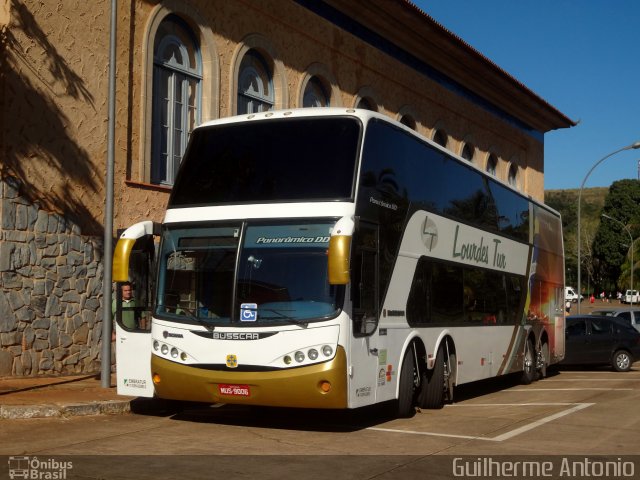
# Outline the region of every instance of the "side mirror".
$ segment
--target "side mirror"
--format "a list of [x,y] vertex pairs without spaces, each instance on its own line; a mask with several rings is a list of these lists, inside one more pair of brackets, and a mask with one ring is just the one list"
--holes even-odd
[[112,265],[112,280],[115,282],[126,282],[130,280],[129,276],[130,256],[135,244],[137,240],[145,236],[157,235],[159,232],[159,225],[151,221],[144,221],[133,225],[125,230],[119,238],[114,251]]
[[352,217],[342,217],[336,224],[332,232],[329,243],[328,258],[328,280],[330,285],[345,285],[349,283],[350,279],[350,255],[351,243],[354,227],[354,222]]
[[344,285],[349,283],[350,279],[350,264],[349,259],[351,242],[352,236],[341,236],[332,236],[329,243],[328,266],[328,272],[329,284],[334,285]]

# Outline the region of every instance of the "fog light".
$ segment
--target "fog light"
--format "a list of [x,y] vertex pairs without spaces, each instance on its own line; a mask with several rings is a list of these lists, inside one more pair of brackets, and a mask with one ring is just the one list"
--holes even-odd
[[161,348],[161,353],[165,355],[168,353],[169,349],[169,347],[165,344],[163,344]]
[[154,350],[158,351],[157,350],[159,349],[159,342],[156,340],[154,340],[153,345]]
[[317,350],[312,348],[307,353],[309,359],[312,360],[316,360],[318,357],[318,352]]
[[171,357],[173,358],[177,358],[179,353],[177,349],[175,347],[171,349]]
[[283,360],[285,361],[283,362],[287,365],[291,364],[292,360],[292,358],[288,355],[286,355]]
[[305,356],[303,352],[299,351],[297,351],[294,356],[295,360],[299,363],[303,362],[305,358]]
[[323,393],[328,393],[331,389],[331,383],[328,381],[322,381],[320,384],[320,388]]
[[160,375],[156,373],[154,373],[152,377],[152,380],[154,384],[159,384],[161,381]]
[[330,357],[333,355],[333,349],[331,346],[327,345],[326,345],[322,347],[323,356]]

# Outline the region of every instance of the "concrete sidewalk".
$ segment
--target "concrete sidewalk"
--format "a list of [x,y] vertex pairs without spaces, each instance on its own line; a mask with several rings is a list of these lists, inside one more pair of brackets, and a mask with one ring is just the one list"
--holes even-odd
[[115,414],[127,413],[131,411],[131,403],[136,397],[121,396],[116,393],[114,374],[111,379],[111,388],[102,388],[99,375],[86,375],[81,376],[33,377],[6,377],[0,378],[0,419],[36,418],[84,415]]

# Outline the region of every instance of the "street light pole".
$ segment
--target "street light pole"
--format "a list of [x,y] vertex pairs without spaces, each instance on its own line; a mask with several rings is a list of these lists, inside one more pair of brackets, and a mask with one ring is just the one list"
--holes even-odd
[[633,289],[633,281],[634,259],[634,249],[633,247],[634,241],[629,227],[619,220],[616,219],[605,214],[601,214],[602,217],[610,220],[620,224],[623,228],[628,234],[630,238],[631,258],[631,268],[630,279],[631,299],[630,304],[633,305],[633,300],[634,296]]
[[595,168],[605,160],[610,157],[622,151],[640,148],[640,141],[636,141],[635,143],[619,149],[605,156],[596,162],[587,173],[582,182],[580,187],[579,194],[577,214],[577,222],[578,226],[577,239],[577,258],[578,256],[577,286],[579,298],[578,301],[577,313],[580,314],[580,309],[582,296],[581,289],[581,197],[584,186],[588,178]]
[[108,127],[106,177],[105,220],[104,235],[103,292],[103,314],[101,360],[101,386],[108,389],[111,385],[111,362],[112,300],[112,261],[114,185],[115,143],[115,104],[116,54],[117,0],[111,0],[109,64],[108,99]]

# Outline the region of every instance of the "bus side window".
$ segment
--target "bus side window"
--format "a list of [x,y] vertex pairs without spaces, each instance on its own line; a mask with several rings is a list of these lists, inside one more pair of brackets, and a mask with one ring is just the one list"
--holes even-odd
[[142,331],[151,331],[151,314],[152,294],[154,287],[152,273],[154,269],[155,255],[155,244],[151,236],[146,236],[137,240],[130,256],[130,262],[129,273],[133,287],[133,291],[134,307],[129,307],[128,310],[133,311],[133,315],[135,319],[135,330]]
[[353,307],[353,329],[355,336],[363,336],[370,335],[375,331],[378,321],[378,308],[379,302],[378,279],[378,232],[376,227],[362,222],[354,235],[353,246],[351,295]]
[[425,325],[431,322],[431,293],[432,289],[431,278],[431,265],[426,257],[422,256],[418,261],[414,275],[407,303],[406,312],[408,324],[412,326]]

